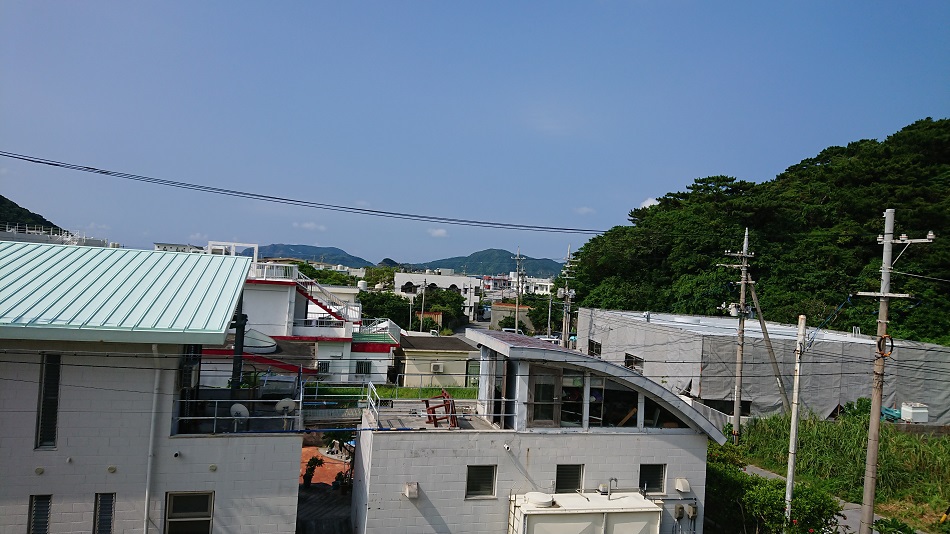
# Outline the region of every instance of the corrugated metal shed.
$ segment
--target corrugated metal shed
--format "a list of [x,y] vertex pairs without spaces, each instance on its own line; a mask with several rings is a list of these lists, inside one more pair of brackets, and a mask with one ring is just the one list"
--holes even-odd
[[190,344],[222,344],[252,261],[245,257],[125,249],[8,242],[0,241],[0,339],[21,339]]

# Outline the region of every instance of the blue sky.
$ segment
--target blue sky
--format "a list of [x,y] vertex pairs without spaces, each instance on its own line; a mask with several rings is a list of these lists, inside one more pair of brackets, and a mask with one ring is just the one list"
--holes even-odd
[[[902,2],[499,2],[2,2],[0,14],[0,150],[159,178],[346,206],[535,225],[606,229],[626,222],[627,211],[665,193],[684,190],[695,178],[721,174],[763,182],[823,148],[865,138],[883,138],[918,119],[950,117],[950,1]],[[370,260],[426,261],[491,248],[517,249],[527,256],[560,258],[586,241],[584,236],[473,228],[336,213],[172,189],[0,158],[0,194],[69,229],[144,249],[156,241],[202,244],[210,240],[335,246]]]

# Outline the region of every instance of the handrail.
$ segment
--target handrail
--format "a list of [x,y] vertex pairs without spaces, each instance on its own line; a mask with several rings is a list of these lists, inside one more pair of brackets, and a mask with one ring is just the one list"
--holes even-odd
[[[260,422],[265,424],[254,426],[272,426],[276,427],[279,425],[266,425],[267,422],[276,420],[282,422],[280,426],[284,430],[301,430],[299,415],[293,414],[278,414],[272,410],[280,400],[253,400],[247,399],[233,400],[229,399],[207,400],[178,400],[174,401],[179,405],[189,404],[198,407],[211,407],[211,415],[183,416],[175,416],[174,434],[212,434],[238,432],[238,427],[244,427],[242,431],[248,431],[253,422]],[[236,402],[251,408],[248,418],[236,417],[229,413],[221,415],[224,406],[228,408]],[[197,423],[211,421],[210,431],[180,432],[181,423],[189,421]],[[255,412],[259,412],[270,408],[275,415],[255,415]],[[299,412],[302,403],[298,403],[294,408],[294,412]],[[277,428],[257,428],[262,431],[274,430]],[[265,404],[264,408],[254,407],[258,405]],[[231,426],[226,425],[230,422]]]
[[361,305],[357,303],[351,303],[341,300],[330,292],[320,284],[297,270],[296,275],[296,280],[298,284],[313,295],[314,288],[325,302],[337,308],[336,312],[342,314],[347,321],[354,322],[359,320],[359,313],[361,310]]
[[380,398],[376,389],[372,382],[367,382],[367,403],[369,408],[373,414],[373,420],[377,422],[377,428],[380,423],[379,412],[379,408]]

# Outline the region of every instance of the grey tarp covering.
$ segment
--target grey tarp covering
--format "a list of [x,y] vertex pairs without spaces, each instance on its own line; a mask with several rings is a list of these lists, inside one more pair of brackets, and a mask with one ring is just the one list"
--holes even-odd
[[[737,319],[729,317],[704,317],[651,314],[648,322],[645,313],[582,309],[578,318],[578,349],[587,352],[591,341],[600,342],[603,359],[623,364],[628,354],[644,359],[643,374],[676,393],[683,393],[688,385],[690,395],[706,401],[732,401],[735,384],[737,337]],[[826,418],[839,406],[871,395],[873,362],[876,352],[874,337],[808,329],[808,337],[816,336],[803,357],[800,399],[804,408]],[[930,424],[950,424],[950,348],[937,345],[897,340],[893,355],[886,360],[884,406],[900,409],[903,402],[916,402],[928,405]],[[742,399],[752,400],[752,415],[766,415],[783,411],[782,401],[758,322],[750,319],[746,324],[743,366]],[[768,328],[784,384],[791,398],[796,330],[795,326],[769,323]]]

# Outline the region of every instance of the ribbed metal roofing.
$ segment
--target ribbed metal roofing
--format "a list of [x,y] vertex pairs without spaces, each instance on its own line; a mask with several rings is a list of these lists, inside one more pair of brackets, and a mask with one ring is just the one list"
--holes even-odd
[[245,257],[141,250],[9,242],[0,241],[0,339],[29,339],[184,344],[222,344],[248,272],[252,259]]

